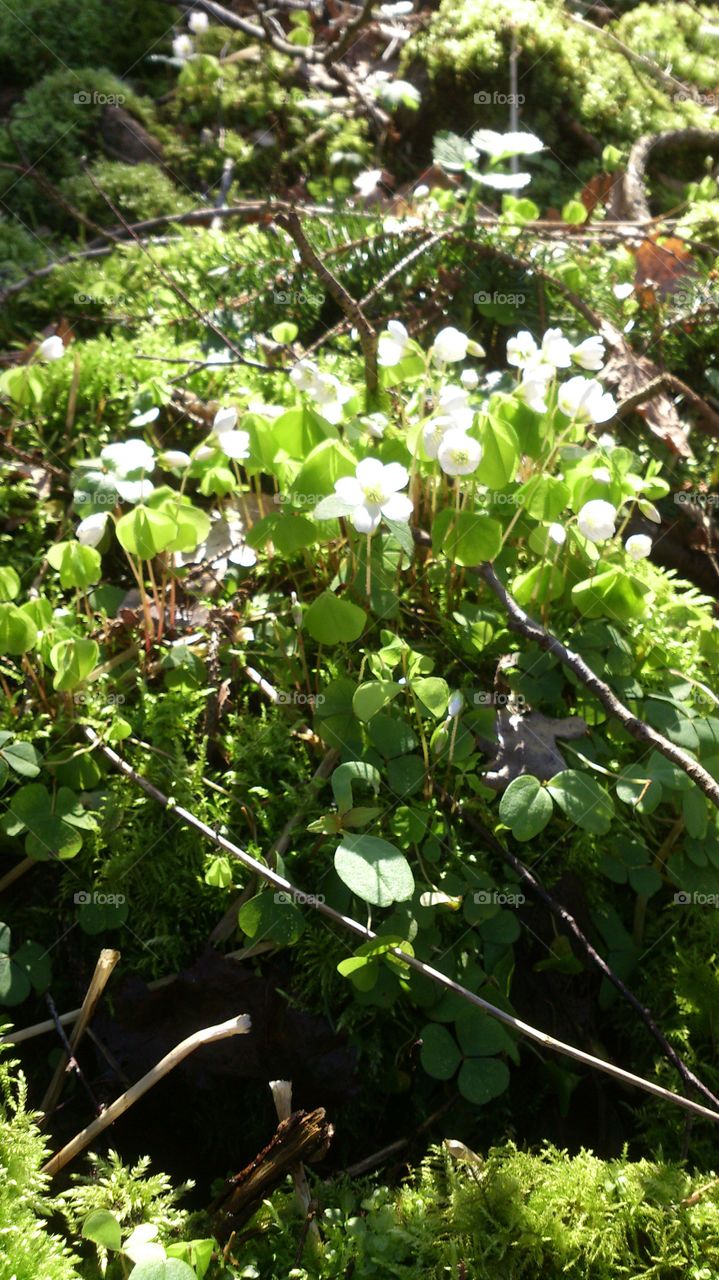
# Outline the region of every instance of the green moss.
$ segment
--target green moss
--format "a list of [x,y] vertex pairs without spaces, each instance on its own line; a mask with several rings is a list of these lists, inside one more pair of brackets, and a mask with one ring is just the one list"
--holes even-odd
[[11,1071],[11,1064],[4,1062],[0,1067],[0,1280],[76,1280],[75,1260],[60,1239],[46,1230],[45,1219],[56,1207],[47,1195],[47,1179],[40,1171],[48,1153],[46,1140],[37,1127],[34,1116],[26,1108],[26,1088],[24,1076]]
[[[627,145],[643,132],[693,123],[711,128],[710,117],[696,103],[672,100],[652,78],[630,64],[625,56],[602,39],[572,24],[559,0],[463,0],[445,0],[424,31],[406,46],[402,65],[407,74],[418,61],[424,63],[430,82],[429,109],[436,129],[445,127],[461,133],[473,125],[507,128],[511,32],[514,28],[519,49],[518,88],[523,97],[520,113],[524,126],[532,129],[562,157],[582,150],[568,125],[576,121],[604,144]],[[656,5],[652,27],[658,55],[661,32],[671,31],[673,41],[680,45],[684,26],[674,26],[672,12],[665,16],[665,9],[689,9],[689,5]],[[691,62],[697,37],[687,22],[685,65]],[[632,13],[624,17],[624,35],[632,37],[641,22]],[[663,45],[659,65],[668,60]],[[708,64],[697,63],[702,75]]]
[[85,67],[95,64],[107,67],[121,75],[127,74],[145,60],[148,54],[166,46],[169,52],[169,28],[171,20],[166,6],[155,0],[114,0],[109,4],[99,0],[83,0],[81,4],[68,3],[64,0],[6,0],[0,10],[0,79],[7,84],[28,86],[61,66],[68,68]]
[[288,1194],[276,1193],[269,1208],[257,1215],[265,1228],[264,1239],[248,1241],[242,1263],[258,1268],[244,1273],[272,1280],[291,1274],[302,1280],[322,1280],[351,1274],[355,1280],[392,1276],[406,1280],[461,1280],[560,1280],[713,1280],[719,1264],[719,1208],[712,1188],[689,1206],[682,1202],[710,1180],[711,1174],[691,1175],[679,1166],[660,1162],[599,1159],[586,1150],[573,1157],[549,1145],[539,1153],[522,1152],[510,1143],[490,1150],[485,1159],[467,1152],[455,1165],[444,1150],[435,1150],[398,1191],[361,1182],[324,1183],[319,1192],[323,1209],[320,1221],[326,1239],[321,1252],[304,1251],[302,1269],[290,1271],[301,1224]]
[[637,52],[654,59],[661,68],[669,68],[675,77],[701,89],[714,90],[717,84],[717,37],[709,34],[707,28],[716,23],[716,8],[712,5],[695,5],[680,0],[674,3],[668,0],[660,4],[642,3],[608,28],[619,38]]
[[[193,201],[181,192],[162,170],[150,163],[133,165],[115,161],[99,160],[91,168],[92,178],[128,221],[138,221],[162,215],[182,212],[192,207]],[[88,176],[81,174],[60,182],[60,189],[76,208],[101,224],[116,223],[117,219]]]

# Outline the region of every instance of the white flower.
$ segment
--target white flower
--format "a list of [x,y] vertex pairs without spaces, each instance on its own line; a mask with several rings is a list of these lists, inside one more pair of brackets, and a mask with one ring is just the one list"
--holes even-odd
[[360,173],[353,181],[354,186],[363,198],[367,198],[373,194],[378,186],[381,182],[382,174],[382,170],[378,169]]
[[357,466],[355,476],[342,477],[335,482],[335,492],[345,505],[357,532],[368,534],[374,532],[383,516],[389,520],[407,524],[413,509],[409,496],[400,492],[408,484],[409,474],[404,466],[395,462],[384,465],[379,459],[369,457],[362,460]]
[[449,384],[443,387],[440,392],[438,405],[441,415],[450,419],[452,425],[464,431],[468,431],[472,424],[475,410],[469,405],[468,400],[469,393],[466,389],[458,385]]
[[544,149],[544,144],[534,135],[528,132],[510,132],[503,134],[490,129],[479,129],[472,135],[471,144],[477,151],[481,151],[496,159],[520,155],[526,155],[533,154]]
[[222,407],[216,412],[213,423],[213,432],[218,435],[234,430],[238,417],[237,410],[231,406]]
[[52,335],[41,342],[39,348],[39,353],[41,358],[47,361],[55,360],[60,358],[64,355],[65,349],[62,338],[57,335]]
[[616,441],[610,433],[606,432],[600,435],[597,439],[597,445],[607,451],[610,451],[618,446],[617,445]]
[[115,479],[115,486],[121,498],[126,502],[133,503],[146,500],[151,495],[154,490],[154,486],[152,482],[146,479],[136,480],[123,479],[119,477]]
[[168,450],[162,452],[159,457],[160,465],[166,469],[171,470],[183,470],[189,465],[191,460],[189,455],[183,451],[179,450]]
[[594,543],[600,543],[608,540],[614,536],[617,514],[615,507],[607,501],[600,499],[596,499],[588,502],[583,506],[578,514],[577,520],[578,528],[585,538]]
[[543,336],[541,350],[542,360],[556,368],[565,368],[570,366],[572,351],[571,345],[559,328],[549,328]]
[[188,20],[188,28],[195,34],[199,34],[203,33],[208,29],[209,21],[207,14],[199,9],[190,13]]
[[99,544],[103,537],[107,523],[108,515],[105,511],[91,515],[82,520],[76,529],[76,538],[81,545],[95,547]]
[[478,180],[483,184],[497,190],[513,190],[522,189],[530,183],[531,179],[531,174],[524,172],[515,174],[489,173],[478,176]]
[[600,466],[593,469],[592,474],[593,481],[603,484],[610,484],[612,479],[611,473],[607,467]]
[[615,297],[619,300],[625,300],[634,293],[634,284],[630,282],[625,282],[614,285],[612,290]]
[[454,363],[464,360],[467,354],[469,341],[467,336],[454,327],[448,326],[440,331],[437,335],[431,350],[435,360],[441,363]]
[[566,540],[566,531],[563,526],[555,522],[549,525],[548,530],[548,536],[555,544],[559,546],[563,545]]
[[250,437],[247,431],[222,431],[218,438],[219,448],[226,456],[234,460],[243,460],[250,456]]
[[445,435],[455,425],[448,416],[441,416],[430,420],[423,428],[423,446],[428,458],[433,460],[437,459],[439,448]]
[[455,476],[472,474],[478,466],[482,456],[482,451],[480,443],[459,429],[453,428],[445,433],[440,443],[437,456],[442,470],[447,475]]
[[479,383],[479,375],[477,371],[473,369],[464,369],[460,376],[460,381],[467,390],[475,390]]
[[386,331],[380,334],[378,342],[378,363],[384,367],[391,367],[399,363],[403,357],[410,339],[405,327],[401,322],[394,320],[389,320]]
[[530,331],[521,331],[507,341],[507,362],[511,365],[522,369],[538,359],[539,353],[537,345]]
[[454,719],[459,715],[464,704],[464,698],[461,692],[458,691],[453,693],[449,700],[447,712],[449,718]]
[[133,438],[125,441],[111,444],[102,449],[100,457],[110,470],[123,479],[134,476],[140,471],[151,475],[155,465],[155,452],[144,440]]
[[629,537],[625,544],[625,549],[631,558],[636,561],[646,558],[650,555],[652,547],[652,539],[648,535],[636,534]]
[[547,392],[547,382],[542,376],[523,378],[519,391],[524,401],[534,412],[542,414],[547,412],[548,406],[545,399]]
[[370,434],[375,438],[380,439],[382,438],[386,429],[389,424],[389,420],[384,413],[376,412],[365,416],[364,421]]
[[174,57],[182,61],[188,60],[194,53],[194,45],[192,40],[188,34],[180,34],[173,39],[172,44],[172,49]]
[[255,551],[244,543],[234,549],[228,554],[227,558],[229,562],[240,567],[247,568],[253,567],[257,562],[257,557]]
[[306,392],[314,398],[322,414],[329,422],[336,424],[342,419],[343,406],[353,395],[352,389],[340,383],[334,375],[320,372],[315,364],[310,361],[300,360],[291,371],[290,378],[298,389]]
[[340,383],[334,375],[319,373],[315,385],[310,389],[310,393],[313,397],[323,417],[332,424],[337,424],[343,416],[343,406],[354,394],[352,388]]
[[316,365],[311,361],[301,359],[295,364],[290,373],[290,379],[299,391],[310,391],[314,389],[317,384],[319,376],[319,372]]
[[612,395],[604,391],[601,384],[595,379],[588,379],[578,374],[560,386],[558,394],[558,407],[567,417],[586,424],[603,422],[615,417],[617,407]]
[[573,348],[571,355],[572,361],[580,366],[584,370],[596,372],[602,368],[605,358],[605,349],[603,341],[597,334],[584,340]]

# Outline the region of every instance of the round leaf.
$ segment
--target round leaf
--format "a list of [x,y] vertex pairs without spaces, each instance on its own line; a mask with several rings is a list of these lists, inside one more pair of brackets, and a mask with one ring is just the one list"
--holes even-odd
[[403,853],[390,843],[382,839],[362,834],[345,836],[335,853],[334,863],[337,873],[344,884],[363,901],[382,907],[389,907],[396,901],[405,901],[412,897],[414,890],[414,879],[410,865]]
[[483,1105],[500,1095],[508,1088],[510,1077],[509,1070],[504,1062],[495,1058],[470,1058],[463,1063],[458,1078],[458,1088],[463,1097],[476,1105]]
[[420,1057],[426,1073],[436,1079],[447,1080],[453,1076],[462,1059],[462,1054],[450,1032],[442,1024],[430,1023],[421,1032],[422,1047]]
[[312,604],[306,612],[304,622],[306,630],[319,643],[330,646],[340,643],[351,643],[359,638],[365,626],[367,615],[362,609],[348,601],[339,598],[330,591],[325,591]]
[[553,807],[551,797],[535,776],[524,775],[513,780],[507,788],[502,797],[499,808],[499,815],[502,822],[509,826],[515,838],[519,841],[526,841],[531,839],[542,831],[552,817]]

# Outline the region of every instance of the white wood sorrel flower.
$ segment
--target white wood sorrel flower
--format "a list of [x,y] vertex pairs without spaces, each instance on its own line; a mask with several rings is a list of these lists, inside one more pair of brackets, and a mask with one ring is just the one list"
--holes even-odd
[[583,424],[601,423],[609,420],[615,416],[617,407],[614,399],[610,393],[604,391],[601,384],[595,379],[588,379],[578,375],[571,378],[558,389],[558,408],[568,417]]
[[601,369],[605,360],[605,349],[604,342],[599,336],[595,335],[584,340],[572,349],[571,357],[573,362],[585,370],[595,372]]
[[386,331],[380,334],[378,341],[378,363],[384,367],[392,367],[400,362],[410,341],[409,335],[404,325],[396,320],[389,320]]
[[452,428],[444,434],[439,445],[437,455],[442,471],[446,474],[452,476],[460,476],[472,474],[478,466],[482,456],[482,448],[478,441],[461,430],[456,428]]
[[39,353],[41,358],[47,361],[51,361],[61,358],[65,354],[65,349],[63,341],[61,337],[57,335],[53,335],[43,340],[39,347]]
[[648,535],[636,534],[629,537],[625,544],[625,550],[632,559],[636,561],[646,558],[650,555],[652,548],[652,539]]
[[96,547],[103,538],[108,518],[108,514],[104,512],[92,514],[81,521],[76,530],[76,538],[81,545],[92,547]]
[[407,495],[400,492],[408,484],[409,475],[404,465],[394,462],[385,465],[375,458],[365,458],[357,466],[355,476],[342,477],[335,482],[335,493],[346,506],[355,529],[360,533],[369,534],[375,531],[383,517],[399,523],[408,523],[414,505]]
[[485,356],[484,348],[453,326],[448,326],[440,331],[437,335],[431,349],[431,353],[435,361],[440,364],[456,363],[465,359],[468,354],[478,357]]
[[578,514],[577,521],[578,527],[583,536],[593,543],[601,543],[614,537],[616,529],[617,510],[612,504],[602,499],[596,499],[588,502],[582,507]]

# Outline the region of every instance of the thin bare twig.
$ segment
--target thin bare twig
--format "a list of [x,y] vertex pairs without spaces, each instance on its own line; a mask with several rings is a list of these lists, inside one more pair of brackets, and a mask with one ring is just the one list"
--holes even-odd
[[74,1058],[75,1051],[88,1025],[92,1018],[98,1002],[112,973],[120,958],[120,952],[110,949],[102,949],[81,1008],[80,1014],[67,1043],[67,1052],[61,1056],[49,1086],[39,1108],[47,1117],[53,1110],[60,1095],[69,1057]]
[[[555,1038],[498,1007],[464,987],[443,973],[397,947],[391,946],[387,950],[409,968],[495,1018],[516,1033],[552,1051],[600,1071],[625,1085],[632,1086],[719,1124],[719,1113],[613,1064]],[[298,904],[305,903],[343,929],[366,941],[377,941],[378,935],[352,918],[342,914],[319,897],[312,897],[204,823],[183,806],[177,804],[136,771],[110,747],[103,743],[93,728],[84,725],[84,734],[111,764],[160,805],[238,861],[256,875],[291,897]]]
[[248,1033],[251,1028],[249,1015],[239,1015],[222,1023],[196,1032],[181,1042],[164,1057],[144,1076],[111,1104],[103,1114],[79,1133],[44,1165],[42,1172],[50,1176],[54,1176],[92,1142],[105,1129],[123,1114],[161,1079],[198,1048],[235,1035]]
[[[645,1007],[592,945],[569,910],[554,898],[538,879],[514,853],[504,847],[474,813],[463,808],[460,817],[508,864],[535,897],[539,899],[557,919],[564,924],[585,956],[615,988],[640,1017],[665,1056],[677,1070],[686,1085],[694,1088],[719,1111],[719,1099],[688,1067],[661,1031],[649,1009]],[[441,796],[443,805],[451,810],[454,806],[453,798],[445,793]]]
[[377,352],[378,336],[361,307],[317,254],[307,238],[297,213],[291,210],[276,217],[276,224],[285,229],[295,243],[301,259],[323,284],[350,322],[357,328],[364,358],[365,383],[368,409],[372,407],[376,399],[378,388]]

